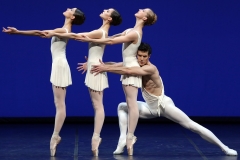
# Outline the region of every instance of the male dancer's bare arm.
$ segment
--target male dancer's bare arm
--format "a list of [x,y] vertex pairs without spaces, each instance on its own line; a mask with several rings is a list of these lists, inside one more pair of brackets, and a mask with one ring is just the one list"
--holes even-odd
[[[83,63],[78,63],[79,66],[77,68],[78,71],[82,71],[82,74],[86,72],[87,70],[87,62]],[[123,66],[123,63],[121,62],[105,62],[106,65],[121,66]],[[85,56],[86,61],[87,59],[87,57]],[[101,60],[100,63],[103,63]]]
[[110,65],[114,66],[119,67],[123,66],[123,62],[105,62],[104,61],[105,65]]
[[122,66],[106,65],[102,64],[100,65],[93,65],[93,69],[92,67],[91,71],[97,74],[103,72],[109,72],[117,74],[126,75],[138,76],[142,76],[154,74],[156,68],[150,65],[146,65],[142,67],[126,67]]

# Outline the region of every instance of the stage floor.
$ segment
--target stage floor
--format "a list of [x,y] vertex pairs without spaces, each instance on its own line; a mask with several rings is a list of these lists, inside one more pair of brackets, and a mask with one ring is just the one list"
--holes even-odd
[[[117,145],[119,134],[118,124],[105,124],[101,133],[102,141],[99,150],[99,157],[97,158],[92,157],[91,148],[91,140],[93,129],[93,124],[65,124],[62,129],[60,135],[63,139],[57,148],[57,153],[55,158],[50,158],[49,143],[53,129],[53,124],[0,124],[0,160],[115,160],[113,159],[122,160],[237,160],[238,156],[226,156],[218,147],[207,142],[198,135],[181,127],[179,124],[139,124],[135,133],[137,137],[137,141],[134,147],[134,156],[128,156],[126,149],[122,155],[117,155],[115,156],[112,154]],[[201,124],[209,129],[226,145],[235,150],[240,154],[240,124]]]

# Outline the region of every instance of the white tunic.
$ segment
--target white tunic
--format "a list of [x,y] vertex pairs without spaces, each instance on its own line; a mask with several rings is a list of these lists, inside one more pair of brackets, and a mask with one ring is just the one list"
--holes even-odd
[[[97,91],[103,91],[104,89],[110,87],[108,86],[108,82],[107,73],[105,72],[99,73],[99,74],[95,76],[95,73],[91,73],[91,71],[92,65],[96,65],[100,64],[99,59],[102,60],[103,55],[105,47],[105,45],[101,44],[99,44],[91,42],[90,44],[89,42],[89,51],[87,64],[88,66],[86,67],[88,67],[85,79],[85,85],[91,89]],[[102,38],[103,38],[107,37],[104,35],[106,34],[104,30],[102,30],[103,33]]]
[[[53,36],[51,40],[51,45],[52,63],[52,67],[50,81],[54,86],[62,87],[66,87],[72,84],[71,73],[70,68],[68,64],[68,62],[66,58],[66,46],[68,41],[69,40],[65,38],[61,38],[54,36]],[[64,28],[66,31],[68,34],[68,30]]]
[[[138,40],[136,44],[131,43],[133,42],[127,43],[123,43],[122,50],[123,62],[123,66],[128,67],[133,67],[135,66],[140,67],[136,57],[137,52],[141,42],[141,38],[139,33],[135,30],[132,29],[131,31],[133,31],[137,33],[138,35]],[[129,85],[139,88],[143,87],[142,86],[142,80],[141,76],[136,76],[122,75],[121,78],[122,84],[125,85]],[[127,34],[130,30],[129,30],[125,33]]]

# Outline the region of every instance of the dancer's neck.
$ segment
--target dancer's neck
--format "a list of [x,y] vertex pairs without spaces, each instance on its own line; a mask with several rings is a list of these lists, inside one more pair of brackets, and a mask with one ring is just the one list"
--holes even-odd
[[72,25],[72,21],[69,19],[65,19],[65,21],[63,27],[64,28],[68,28],[69,30],[70,33],[71,31],[70,32]]
[[110,25],[109,22],[103,21],[103,23],[101,27],[99,28],[102,29],[106,32],[108,33],[109,29],[110,29]]
[[135,24],[134,29],[141,29],[141,31],[144,26],[144,21],[140,19],[136,19],[136,23]]

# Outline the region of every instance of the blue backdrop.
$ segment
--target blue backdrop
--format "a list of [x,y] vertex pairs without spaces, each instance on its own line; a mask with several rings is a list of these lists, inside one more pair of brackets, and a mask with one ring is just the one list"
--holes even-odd
[[[113,26],[110,30],[110,35],[115,34],[134,26],[135,22],[134,14],[140,9],[148,7],[153,9],[159,17],[155,25],[144,28],[143,41],[150,43],[154,51],[151,60],[158,68],[164,83],[166,95],[170,96],[178,107],[190,116],[240,116],[239,101],[240,96],[239,51],[240,24],[239,20],[240,14],[240,1],[236,0],[229,1],[225,0],[149,0],[88,0],[82,1],[70,0],[66,1],[52,0],[47,1],[14,0],[10,1],[2,1],[0,6],[1,26],[13,26],[21,30],[36,29],[42,30],[62,27],[64,22],[63,12],[68,8],[78,7],[85,12],[87,18],[83,26],[73,26],[73,32],[84,32],[99,28],[103,22],[99,16],[103,9],[114,8],[120,12],[123,18],[121,26]],[[51,66],[50,39],[44,39],[37,37],[20,36],[1,33],[0,56],[0,71],[1,75],[0,82],[0,117],[49,117],[54,116],[55,110],[50,79]],[[88,44],[70,40],[67,47],[67,57],[71,68],[73,83],[67,90],[66,104],[67,108],[67,116],[93,116],[93,111],[87,88],[84,84],[85,75],[76,71],[77,63],[85,61],[84,57],[88,52]],[[117,104],[125,100],[120,81],[120,76],[108,73],[110,87],[104,91],[104,103],[106,116],[117,116]],[[122,61],[121,44],[107,47],[104,56],[103,61]],[[139,89],[139,100],[143,100]]]

